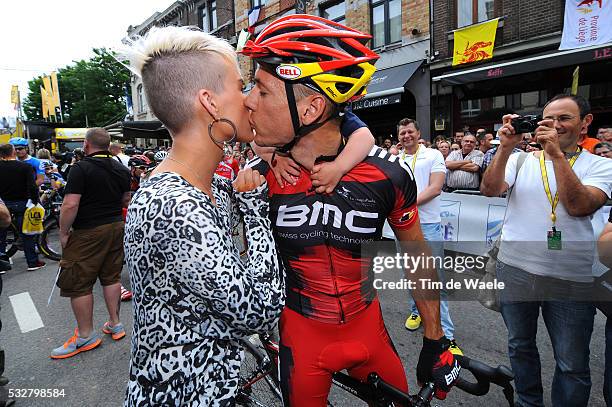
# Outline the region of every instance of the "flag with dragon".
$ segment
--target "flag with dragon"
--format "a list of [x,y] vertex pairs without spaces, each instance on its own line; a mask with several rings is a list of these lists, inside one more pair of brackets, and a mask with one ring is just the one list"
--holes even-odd
[[487,21],[454,31],[454,37],[453,66],[487,60],[493,58],[493,50],[495,42],[496,32],[498,25],[498,19],[489,20]]

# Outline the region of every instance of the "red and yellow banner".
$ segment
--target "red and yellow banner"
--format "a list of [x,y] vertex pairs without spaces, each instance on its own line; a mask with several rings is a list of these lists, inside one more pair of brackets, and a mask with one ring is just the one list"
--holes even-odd
[[482,23],[476,24],[454,32],[454,37],[453,66],[487,60],[492,58],[498,24],[498,19],[494,19]]

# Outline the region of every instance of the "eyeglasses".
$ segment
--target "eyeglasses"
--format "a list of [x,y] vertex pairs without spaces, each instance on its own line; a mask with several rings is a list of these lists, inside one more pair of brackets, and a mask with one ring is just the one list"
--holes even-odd
[[544,120],[550,120],[557,121],[560,123],[566,123],[571,121],[575,119],[576,117],[577,116],[567,115],[562,115],[557,117],[551,116],[544,117]]
[[21,150],[25,150],[27,148],[25,147],[15,147],[16,152],[17,151]]

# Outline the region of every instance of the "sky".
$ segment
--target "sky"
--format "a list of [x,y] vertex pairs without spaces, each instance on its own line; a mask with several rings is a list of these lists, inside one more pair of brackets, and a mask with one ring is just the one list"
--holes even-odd
[[0,63],[0,117],[16,116],[16,111],[10,101],[11,85],[19,85],[22,102],[27,93],[27,82],[37,76],[71,64],[75,60],[88,59],[92,54],[92,48],[106,47],[111,48],[118,46],[122,38],[126,36],[128,25],[138,25],[157,11],[163,11],[172,4],[175,0],[106,0],[102,1],[84,0],[60,0],[52,1],[30,0],[0,0],[0,15],[3,16],[0,35],[1,52]]

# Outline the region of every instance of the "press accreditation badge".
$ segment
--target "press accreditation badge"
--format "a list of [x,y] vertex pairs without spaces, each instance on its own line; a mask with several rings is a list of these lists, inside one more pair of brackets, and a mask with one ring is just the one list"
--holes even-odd
[[561,231],[557,230],[549,230],[547,233],[547,237],[548,249],[551,250],[561,250],[562,248],[562,244]]

